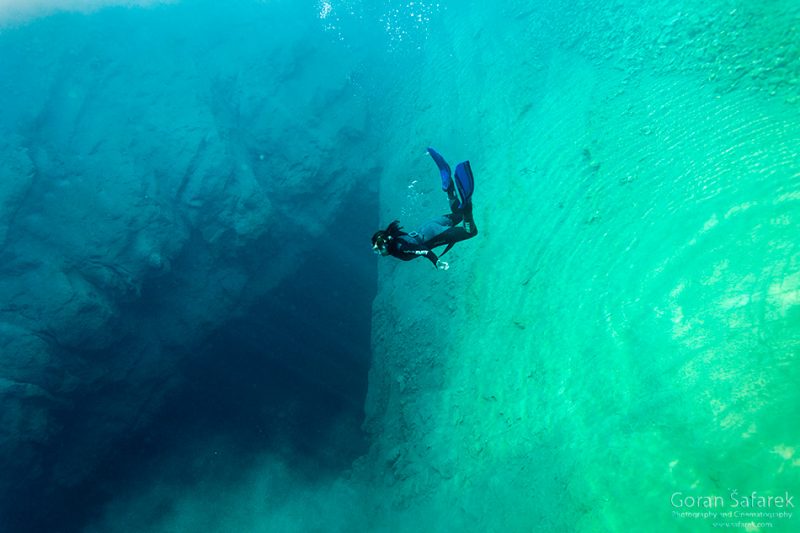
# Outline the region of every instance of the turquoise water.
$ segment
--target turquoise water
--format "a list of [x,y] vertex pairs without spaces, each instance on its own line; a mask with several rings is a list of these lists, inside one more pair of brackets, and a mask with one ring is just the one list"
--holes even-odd
[[[13,4],[0,8],[0,86],[2,90],[0,191],[2,392],[5,408],[2,450],[17,487],[5,487],[1,517],[20,532],[33,524],[70,531],[794,531],[800,527],[788,498],[800,492],[797,415],[800,405],[800,247],[796,233],[800,209],[800,11],[795,2],[521,2],[322,1],[204,2]],[[448,209],[426,146],[435,146],[452,163],[469,158],[476,175],[475,218],[481,234],[448,252],[449,271],[371,256],[367,237],[396,217],[409,229]],[[41,497],[53,503],[43,510],[18,504]]]
[[[731,493],[792,494],[798,484],[793,415],[797,408],[797,246],[798,136],[796,7],[780,3],[761,10],[730,2],[707,5],[619,2],[600,5],[589,2],[561,9],[507,4],[491,12],[464,6],[441,14],[449,39],[430,43],[414,96],[417,109],[456,141],[442,151],[472,158],[480,186],[475,215],[482,239],[456,247],[452,260],[456,269],[446,280],[387,264],[375,309],[396,323],[377,327],[377,344],[389,351],[374,364],[370,384],[379,444],[375,458],[387,458],[402,488],[394,501],[442,527],[496,530],[667,531],[794,529],[793,518],[774,514],[735,516]],[[437,338],[410,359],[405,346],[426,335],[422,316],[437,315]],[[699,509],[684,502],[719,495],[725,507]],[[414,296],[434,285],[435,291],[421,302]],[[416,115],[408,128],[425,132]]]

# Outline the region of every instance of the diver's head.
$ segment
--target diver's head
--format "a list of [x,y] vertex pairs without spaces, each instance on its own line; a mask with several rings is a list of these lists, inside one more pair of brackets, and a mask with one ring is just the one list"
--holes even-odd
[[372,245],[374,253],[379,254],[383,256],[389,255],[388,246],[389,242],[392,238],[392,236],[384,230],[378,230],[372,237]]
[[373,252],[383,256],[390,255],[388,248],[391,241],[396,238],[406,234],[402,230],[399,221],[396,220],[391,222],[385,230],[380,230],[374,233],[372,237]]

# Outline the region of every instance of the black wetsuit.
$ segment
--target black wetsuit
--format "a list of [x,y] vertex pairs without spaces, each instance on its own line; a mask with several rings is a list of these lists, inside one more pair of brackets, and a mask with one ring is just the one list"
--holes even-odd
[[462,227],[457,226],[464,218],[462,213],[454,213],[443,215],[426,223],[415,232],[399,234],[388,243],[387,249],[390,255],[404,261],[408,261],[423,256],[429,259],[433,265],[437,267],[438,257],[433,251],[433,247],[448,246],[442,253],[446,253],[453,244],[468,239],[477,235],[477,230],[472,222],[472,233],[468,232]]

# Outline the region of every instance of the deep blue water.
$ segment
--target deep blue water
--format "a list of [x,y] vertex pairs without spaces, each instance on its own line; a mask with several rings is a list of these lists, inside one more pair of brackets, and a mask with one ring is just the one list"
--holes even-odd
[[[10,20],[7,7],[0,41],[4,106],[0,128],[4,136],[3,251],[3,323],[16,329],[6,331],[3,378],[33,384],[26,397],[15,384],[4,388],[7,423],[3,439],[5,480],[0,512],[3,531],[79,531],[103,517],[105,506],[122,495],[145,489],[168,466],[176,483],[218,475],[234,483],[266,452],[312,479],[344,469],[367,450],[362,425],[370,351],[371,302],[375,292],[375,262],[364,254],[365,228],[374,225],[377,211],[375,160],[341,150],[343,139],[368,152],[364,138],[371,123],[367,114],[343,122],[328,109],[350,99],[364,100],[365,90],[354,85],[363,52],[352,52],[320,23],[311,5],[190,2],[148,9],[110,7],[87,13],[55,13]],[[83,299],[74,310],[61,306]]]

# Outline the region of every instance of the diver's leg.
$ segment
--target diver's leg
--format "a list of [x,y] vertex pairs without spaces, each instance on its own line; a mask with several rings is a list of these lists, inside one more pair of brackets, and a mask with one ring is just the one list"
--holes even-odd
[[449,218],[453,223],[453,227],[463,221],[465,230],[469,233],[473,233],[477,234],[477,229],[474,222],[472,204],[467,207],[459,207],[459,199],[453,195],[450,199],[451,214],[445,216]]
[[469,233],[465,228],[458,226],[448,228],[430,241],[425,244],[432,248],[438,246],[447,245],[448,249],[455,243],[469,239],[477,235],[477,229],[473,227],[474,231]]
[[470,207],[462,212],[463,216],[464,228],[466,232],[475,235],[479,232],[478,231],[473,218],[472,209],[471,204]]
[[447,214],[428,221],[417,230],[417,232],[425,243],[428,243],[438,238],[437,237],[453,227],[461,221],[458,215]]
[[455,192],[455,188],[453,187],[447,191],[449,204],[452,214],[460,216],[462,211],[459,205],[459,199]]
[[[419,231],[425,242],[428,246],[432,247],[444,245],[451,245],[457,242],[471,238],[477,235],[477,229],[472,221],[471,232],[464,227],[458,226],[464,219],[465,227],[467,223],[462,214],[446,214],[425,224]],[[470,221],[471,219],[471,210],[470,212]]]
[[455,226],[461,223],[463,219],[463,214],[459,210],[459,212],[452,213],[444,215],[440,218],[446,219],[448,221],[446,225],[451,226]]

